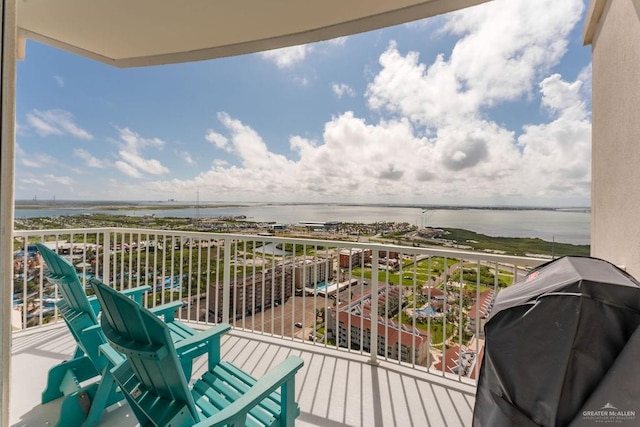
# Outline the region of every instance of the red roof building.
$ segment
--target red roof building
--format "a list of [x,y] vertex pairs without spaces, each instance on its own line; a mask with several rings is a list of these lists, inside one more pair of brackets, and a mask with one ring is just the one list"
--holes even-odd
[[[377,353],[395,360],[419,364],[424,366],[428,365],[428,354],[429,346],[427,335],[415,329],[402,325],[397,325],[379,316],[377,327]],[[372,324],[369,310],[364,310],[360,315],[346,311],[339,311],[337,325],[337,340],[339,346],[360,349],[371,353],[372,347]]]

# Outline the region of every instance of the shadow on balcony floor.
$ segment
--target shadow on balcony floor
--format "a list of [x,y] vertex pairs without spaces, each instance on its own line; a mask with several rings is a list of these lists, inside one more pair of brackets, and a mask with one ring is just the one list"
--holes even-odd
[[[365,357],[302,343],[237,331],[233,331],[223,342],[223,357],[255,376],[259,377],[289,355],[296,355],[304,358],[305,364],[296,377],[296,395],[301,411],[297,426],[471,426],[475,387],[432,375],[427,375],[396,364],[384,363],[376,367],[369,365]],[[41,392],[44,388],[48,369],[55,364],[70,357],[74,348],[74,342],[63,323],[13,334],[12,382],[10,422],[12,426],[51,426],[56,422],[59,409],[59,400],[43,405],[39,404]],[[103,417],[104,426],[135,426],[137,423],[128,405],[113,405]],[[206,360],[201,359],[196,362],[196,369],[205,370]]]

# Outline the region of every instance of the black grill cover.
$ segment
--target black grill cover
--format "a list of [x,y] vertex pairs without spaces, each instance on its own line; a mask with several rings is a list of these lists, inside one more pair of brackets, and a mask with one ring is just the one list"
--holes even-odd
[[586,257],[563,257],[532,270],[523,280],[499,292],[491,315],[485,326],[485,351],[478,381],[473,422],[474,427],[527,426],[574,426],[608,424],[640,425],[640,283],[622,270],[603,260]]

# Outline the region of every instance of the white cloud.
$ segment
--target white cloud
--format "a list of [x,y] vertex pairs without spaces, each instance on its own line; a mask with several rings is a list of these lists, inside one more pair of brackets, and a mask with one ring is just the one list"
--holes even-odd
[[105,162],[91,155],[87,150],[83,149],[73,149],[73,155],[83,160],[83,166],[95,168],[105,168]]
[[[322,137],[315,140],[297,134],[289,137],[290,154],[274,153],[252,125],[226,113],[217,115],[221,131],[208,131],[206,139],[239,158],[236,164],[214,159],[211,169],[189,180],[162,180],[144,183],[137,191],[180,194],[199,186],[202,199],[270,201],[323,201],[484,204],[565,204],[569,200],[588,201],[590,175],[590,117],[584,86],[591,80],[588,67],[573,82],[551,72],[566,51],[569,31],[574,28],[584,5],[580,0],[540,0],[533,5],[528,1],[497,0],[478,7],[444,17],[440,21],[444,32],[461,37],[450,54],[442,53],[429,63],[422,62],[416,52],[401,53],[398,45],[392,42],[379,58],[380,68],[371,79],[366,95],[369,107],[380,115],[374,120],[362,118],[351,112],[340,113],[325,123]],[[490,119],[491,108],[524,101],[539,102],[540,111],[549,118],[512,130]],[[334,90],[347,90],[336,84]]]
[[27,155],[25,152],[20,155],[20,163],[24,166],[35,168],[41,168],[45,166],[57,164],[57,160],[51,156],[45,154],[39,153],[31,153]]
[[222,149],[229,151],[231,150],[228,139],[224,136],[210,129],[208,129],[205,138],[206,140],[214,144],[217,148]]
[[[296,156],[295,161],[270,151],[258,133],[249,126],[225,113],[219,114],[219,120],[228,132],[233,151],[241,160],[241,166],[230,165],[223,161],[215,161],[211,169],[189,180],[157,181],[143,184],[145,191],[167,194],[180,194],[197,186],[201,189],[201,197],[219,200],[294,201],[408,202],[451,203],[452,199],[460,203],[525,202],[555,200],[560,203],[567,194],[588,198],[590,126],[578,83],[564,81],[554,75],[540,83],[541,101],[552,115],[552,122],[528,125],[520,137],[492,122],[478,120],[456,126],[443,127],[426,137],[406,118],[369,123],[349,111],[326,122],[321,142],[294,135],[289,140],[290,149]],[[559,105],[553,103],[562,94],[567,100]]]
[[181,158],[184,162],[190,165],[191,165],[195,164],[195,160],[192,157],[189,152],[183,151],[176,151],[176,155]]
[[534,78],[548,72],[551,66],[555,65],[566,52],[568,44],[568,34],[579,21],[584,5],[581,0],[570,0],[559,2],[552,0],[539,0],[535,2],[502,0],[488,3],[482,7],[470,8],[452,15],[445,25],[445,30],[457,36],[462,36],[453,50],[449,63],[458,79],[464,83],[470,91],[482,94],[481,103],[490,105],[498,101],[515,99],[534,88]]
[[36,110],[34,114],[27,114],[27,120],[31,126],[36,130],[36,132],[42,136],[55,135],[62,135],[63,133],[61,129],[45,120],[40,117],[40,112]]
[[590,99],[592,91],[592,63],[590,62],[587,66],[582,69],[578,76],[579,81],[583,82],[582,88],[582,94],[585,98]]
[[[344,47],[349,37],[346,36],[315,43],[293,46],[261,52],[258,54],[263,58],[276,64],[278,68],[283,69],[292,68],[302,62],[313,52],[317,52],[321,54],[327,54],[337,47]],[[295,81],[301,85],[305,86],[310,82],[305,78],[299,78]]]
[[356,95],[354,89],[350,86],[344,83],[332,83],[332,90],[336,96],[341,99],[343,95],[347,95],[351,97],[353,97]]
[[56,83],[59,87],[64,87],[65,85],[64,79],[60,76],[59,75],[55,75],[52,77]]
[[148,174],[159,175],[164,174],[169,172],[168,168],[162,165],[158,160],[154,159],[147,159],[141,156],[135,152],[125,150],[121,150],[117,153],[120,155],[121,160],[127,163],[132,167],[140,171],[144,172]]
[[472,118],[477,118],[483,107],[490,107],[502,102],[520,99],[532,91],[537,78],[544,76],[553,65],[557,64],[566,51],[568,43],[567,36],[578,20],[584,5],[580,0],[570,0],[559,2],[552,0],[542,0],[534,2],[498,0],[448,15],[442,30],[460,37],[448,59],[441,53],[430,66],[419,62],[419,55],[413,51],[403,56],[394,41],[380,58],[382,68],[366,91],[370,108],[407,116],[413,120],[426,126],[437,127]]
[[314,48],[310,45],[297,45],[299,46],[294,46],[267,51],[259,53],[262,57],[276,64],[278,68],[291,68],[295,65],[303,61],[306,57]]
[[164,141],[158,138],[144,138],[128,128],[118,128],[120,139],[117,143],[120,147],[118,151],[119,160],[114,163],[114,166],[123,173],[134,178],[141,178],[144,174],[157,175],[167,174],[170,170],[157,159],[147,159],[139,153],[146,148],[152,148],[161,151],[165,144]]
[[47,174],[43,176],[45,177],[48,183],[53,183],[70,186],[74,183],[73,179],[67,176],[60,176],[52,174]]
[[15,129],[16,135],[18,135],[19,136],[28,134],[29,126],[26,126],[18,122],[17,117],[16,120],[15,125]]
[[348,36],[342,36],[344,37],[339,37],[325,41],[327,42],[324,42],[330,45],[341,46],[345,46],[346,43],[349,38]]
[[114,164],[115,167],[121,172],[130,177],[135,178],[142,178],[143,176],[141,172],[138,169],[126,162],[118,160]]
[[27,121],[31,127],[41,136],[58,135],[70,135],[83,140],[92,140],[93,136],[88,132],[77,125],[74,117],[70,112],[62,110],[52,110],[42,111],[34,109],[32,112],[27,114]]
[[36,178],[25,178],[27,179],[22,179],[19,181],[23,184],[26,184],[40,186],[44,186],[45,184],[45,182]]
[[164,147],[165,143],[164,141],[158,138],[143,138],[137,133],[133,131],[128,128],[118,128],[119,135],[121,140],[126,144],[127,149],[133,151],[137,151],[140,149],[148,147],[156,148],[161,150]]
[[304,87],[309,85],[310,84],[310,80],[306,77],[303,77],[298,76],[294,77],[294,82],[298,85]]
[[219,121],[226,129],[230,135],[230,141],[233,148],[232,151],[240,157],[243,167],[251,169],[270,169],[286,167],[288,162],[284,156],[270,153],[267,146],[257,132],[250,127],[245,125],[239,120],[231,118],[227,113],[222,112],[217,115]]
[[517,140],[522,149],[522,186],[532,194],[561,197],[566,194],[588,196],[590,189],[591,151],[591,125],[588,112],[581,94],[581,81],[571,83],[563,81],[559,75],[555,74],[540,82],[540,90],[543,95],[542,104],[548,108],[554,119],[548,123],[525,126],[525,131]]

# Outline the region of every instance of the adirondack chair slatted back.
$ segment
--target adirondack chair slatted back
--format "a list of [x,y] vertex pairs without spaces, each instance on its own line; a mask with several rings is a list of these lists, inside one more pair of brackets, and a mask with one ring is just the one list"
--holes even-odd
[[50,281],[56,284],[67,305],[74,310],[85,313],[98,325],[96,315],[88,300],[84,288],[78,277],[74,266],[67,260],[63,258],[44,244],[38,242],[36,245],[49,270],[46,276]]
[[[101,323],[104,332],[112,346],[127,357],[127,361],[114,371],[114,375],[131,399],[142,402],[141,407],[147,407],[145,418],[151,418],[156,425],[174,422],[181,417],[187,417],[193,423],[200,419],[178,358],[167,325],[152,313],[99,281],[92,278],[91,283],[103,308]],[[136,413],[139,419],[141,414]]]
[[49,281],[57,285],[59,291],[64,299],[55,302],[68,326],[69,330],[73,336],[79,349],[90,358],[99,373],[107,363],[106,358],[99,353],[99,346],[107,342],[106,338],[100,329],[92,329],[90,335],[84,332],[87,328],[99,325],[95,312],[88,300],[82,284],[79,280],[74,266],[42,243],[35,243],[48,268],[46,276]]

